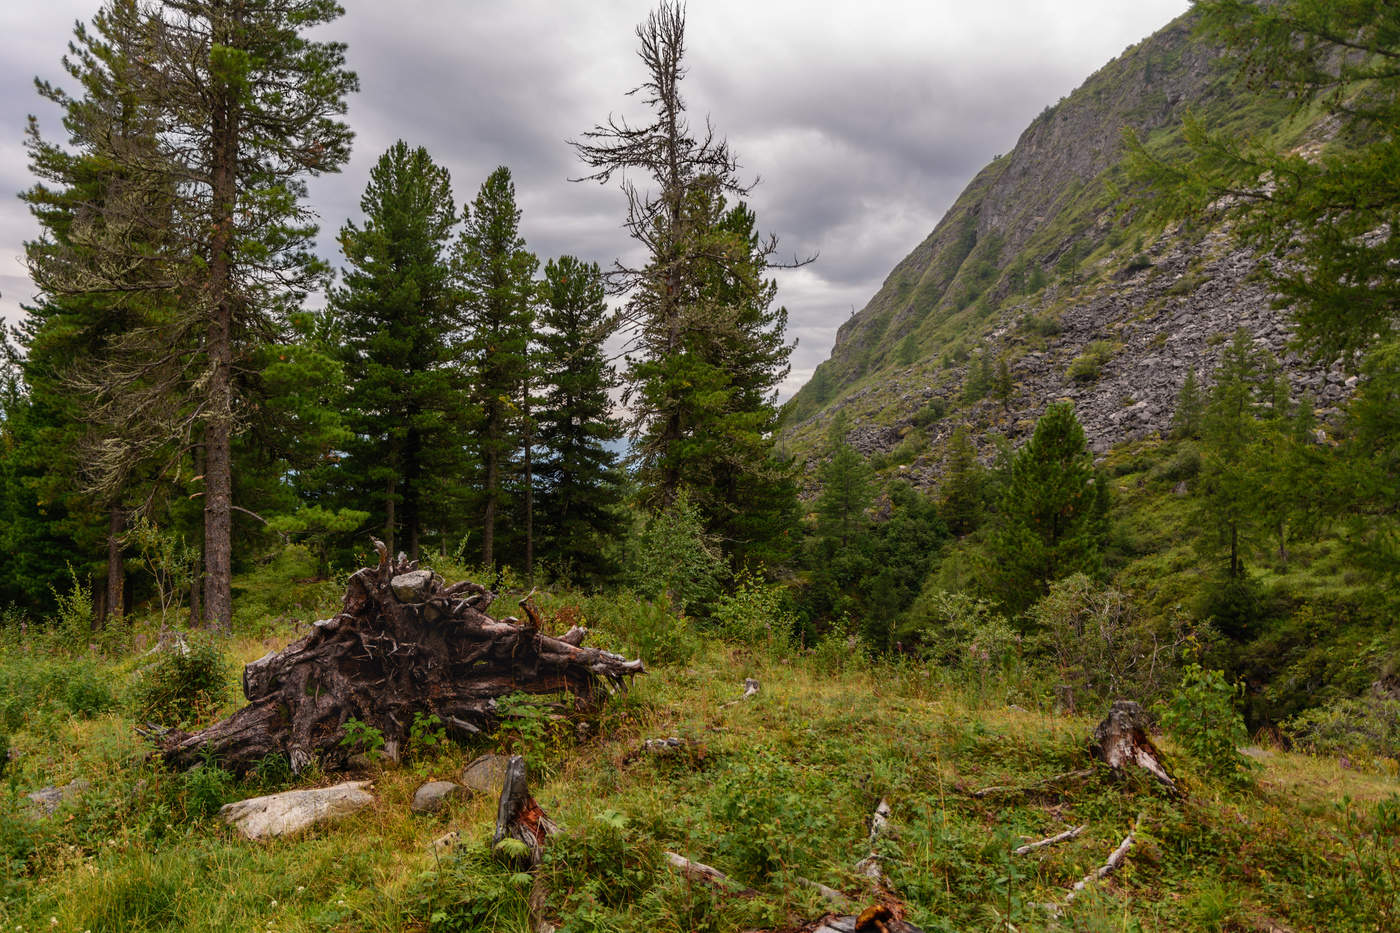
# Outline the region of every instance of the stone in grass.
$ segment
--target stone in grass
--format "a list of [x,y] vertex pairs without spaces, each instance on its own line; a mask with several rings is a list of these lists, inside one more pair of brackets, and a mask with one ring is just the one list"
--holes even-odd
[[245,838],[255,840],[291,834],[314,824],[353,814],[373,802],[375,798],[365,790],[372,783],[368,781],[355,781],[324,788],[297,790],[239,801],[223,806],[220,811],[226,822],[235,827]]
[[466,788],[475,793],[490,796],[498,796],[501,791],[510,757],[492,753],[487,753],[476,758],[464,768],[461,779]]
[[461,795],[464,790],[462,786],[452,782],[444,781],[435,781],[422,785],[415,793],[411,807],[413,812],[419,814],[433,814],[438,812],[451,800]]
[[81,778],[61,787],[49,786],[28,794],[26,798],[30,801],[32,815],[42,818],[52,815],[64,801],[68,800],[89,787],[89,783]]

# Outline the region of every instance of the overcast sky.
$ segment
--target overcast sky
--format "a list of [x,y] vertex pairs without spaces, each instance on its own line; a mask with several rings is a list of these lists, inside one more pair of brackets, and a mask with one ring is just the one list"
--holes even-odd
[[[1028,122],[1111,58],[1185,11],[1189,0],[831,0],[825,5],[787,0],[690,0],[687,19],[688,73],[682,89],[697,123],[708,114],[740,158],[747,177],[762,177],[751,198],[761,229],[778,234],[785,254],[820,255],[814,265],[780,274],[780,301],[789,309],[789,333],[800,340],[784,397],[801,385],[829,353],[838,324],[868,301],[892,267],[924,238],[975,172],[996,154],[1009,151]],[[363,90],[350,100],[348,119],[356,134],[353,158],[341,173],[312,181],[311,198],[322,219],[322,254],[339,264],[333,234],[353,217],[371,165],[396,138],[424,146],[452,175],[458,204],[470,200],[490,170],[503,163],[513,170],[526,242],[542,259],[568,252],[606,265],[632,248],[620,229],[624,203],[616,187],[569,183],[582,170],[567,142],[613,114],[644,117],[626,91],[642,81],[633,30],[652,6],[645,0],[343,0],[348,13],[320,35],[345,41]],[[100,0],[4,0],[0,13],[0,314],[13,321],[33,293],[23,265],[22,243],[38,231],[16,194],[31,184],[22,143],[26,115],[35,112],[47,137],[59,139],[58,115],[33,92],[33,78],[64,79],[59,63],[76,19],[89,20]]]

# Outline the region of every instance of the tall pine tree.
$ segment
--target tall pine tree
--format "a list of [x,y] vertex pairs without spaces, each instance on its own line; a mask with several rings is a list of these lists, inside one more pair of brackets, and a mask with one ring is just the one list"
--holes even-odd
[[488,176],[468,212],[458,247],[462,308],[466,331],[466,364],[479,421],[476,437],[480,467],[482,562],[489,569],[497,565],[497,522],[504,512],[509,474],[522,447],[522,431],[529,389],[528,356],[535,311],[536,287],[533,278],[539,260],[527,250],[519,229],[520,213],[509,168],[500,166]]
[[415,560],[421,547],[427,501],[441,509],[447,493],[434,481],[437,476],[461,476],[467,472],[460,437],[468,407],[465,376],[456,360],[457,298],[449,256],[457,220],[448,173],[421,147],[411,148],[401,139],[382,155],[372,170],[361,203],[363,226],[348,222],[340,231],[340,244],[347,261],[342,287],[332,292],[330,308],[343,341],[347,383],[345,408],[351,434],[343,476],[352,502],[374,505],[373,517],[391,551],[401,546]]
[[[31,134],[31,158],[41,176],[61,189],[74,186],[73,166],[84,157],[99,157],[127,178],[131,196],[90,205],[105,235],[88,250],[42,251],[29,257],[31,275],[49,298],[99,291],[133,294],[161,290],[174,296],[166,326],[130,332],[121,352],[94,375],[108,393],[109,412],[125,428],[103,452],[110,475],[120,475],[130,452],[153,443],[198,444],[204,503],[205,618],[226,628],[232,617],[233,438],[249,419],[243,375],[256,348],[268,340],[306,293],[323,285],[328,268],[310,253],[316,227],[303,203],[306,175],[336,170],[348,156],[351,133],[340,118],[357,79],[345,69],[343,45],[307,40],[304,32],[341,15],[335,0],[175,0],[149,5],[113,0],[106,11],[130,21],[128,49],[118,70],[104,58],[102,47],[116,38],[99,17],[92,32],[79,28],[68,71],[84,88],[76,97],[45,83],[40,90],[64,109],[72,152]],[[120,146],[87,116],[110,106],[109,100],[134,101],[155,127],[139,146]],[[157,397],[143,385],[153,361],[194,370],[177,401],[158,410],[144,403]]]
[[612,413],[610,394],[618,382],[603,345],[612,327],[599,265],[565,255],[546,264],[538,317],[537,358],[542,397],[536,420],[542,454],[537,473],[541,488],[542,539],[550,559],[570,580],[595,583],[616,571],[608,557],[609,529],[618,524],[612,514],[622,496],[616,454],[609,446],[621,436],[621,426]]
[[669,508],[682,490],[689,490],[709,532],[719,536],[733,557],[771,557],[791,526],[796,499],[792,484],[773,455],[772,434],[777,419],[772,389],[786,376],[790,346],[784,342],[785,311],[772,308],[774,288],[763,276],[777,243],[757,238],[752,213],[742,205],[730,209],[726,200],[747,194],[728,144],[707,128],[701,135],[690,128],[679,86],[684,74],[684,8],[667,0],[636,29],[647,77],[636,91],[653,115],[640,127],[615,118],[589,132],[574,146],[592,173],[586,178],[603,183],[634,169],[656,186],[644,193],[629,180],[622,182],[628,206],[625,228],[647,250],[646,262],[632,267],[619,263],[612,272],[612,286],[628,296],[625,316],[630,338],[624,397],[632,413],[630,429],[644,502],[656,508]]

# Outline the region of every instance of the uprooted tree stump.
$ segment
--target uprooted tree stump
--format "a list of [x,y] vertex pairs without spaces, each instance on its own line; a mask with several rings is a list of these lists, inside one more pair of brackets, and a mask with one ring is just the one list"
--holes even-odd
[[603,691],[624,689],[630,676],[644,672],[642,662],[580,645],[586,631],[576,628],[558,638],[539,632],[540,616],[527,599],[521,602],[527,621],[493,619],[484,612],[496,595],[471,581],[445,586],[441,577],[403,558],[393,559],[378,540],[379,566],[361,569],[350,578],[340,614],[314,624],[312,632],[286,648],[246,665],[242,687],[249,704],[228,718],[195,733],[171,732],[161,742],[161,753],[173,767],[188,767],[211,755],[223,767],[242,774],[272,754],[285,755],[295,773],[317,758],[327,768],[343,767],[355,750],[342,744],[344,723],[353,718],[382,733],[385,752],[395,758],[408,740],[417,714],[437,716],[448,731],[462,738],[492,726],[496,698],[516,692],[535,694],[572,693],[583,707],[595,703]]

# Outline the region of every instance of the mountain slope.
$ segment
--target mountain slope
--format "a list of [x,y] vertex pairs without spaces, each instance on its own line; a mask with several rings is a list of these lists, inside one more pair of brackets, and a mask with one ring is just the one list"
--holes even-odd
[[[1307,366],[1287,353],[1289,331],[1249,253],[1234,246],[1225,230],[1153,229],[1124,196],[1123,132],[1131,128],[1159,153],[1181,148],[1180,125],[1189,109],[1209,124],[1294,144],[1315,135],[1308,114],[1294,115],[1287,100],[1241,98],[1228,79],[1220,51],[1192,37],[1189,14],[1121,54],[1030,124],[1011,153],[995,160],[977,175],[924,242],[898,264],[866,307],[840,328],[831,356],[788,404],[784,442],[788,450],[810,459],[818,451],[828,417],[845,409],[853,426],[851,440],[866,454],[899,452],[919,480],[931,480],[938,445],[961,420],[1019,437],[1051,400],[1073,398],[1095,449],[1163,430],[1169,423],[1174,396],[1189,369],[1208,375],[1224,337],[1243,326],[1284,361],[1296,391],[1312,390],[1323,408],[1342,397],[1340,378]],[[979,398],[978,382],[1004,357],[1015,387],[1004,405]],[[1070,366],[1088,351],[1091,357],[1068,376]]]

